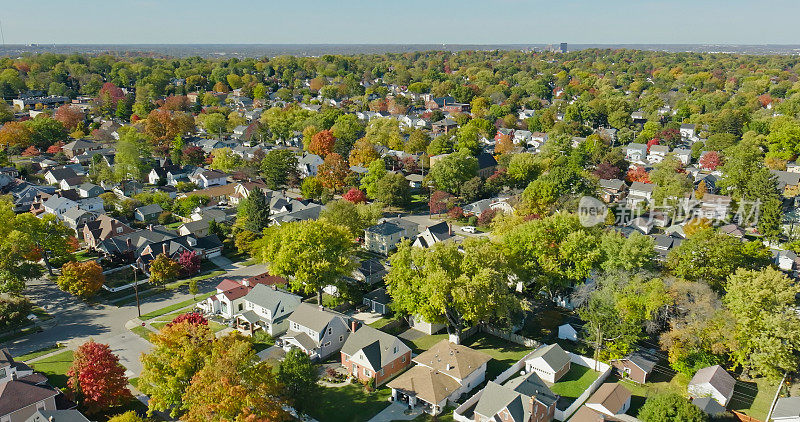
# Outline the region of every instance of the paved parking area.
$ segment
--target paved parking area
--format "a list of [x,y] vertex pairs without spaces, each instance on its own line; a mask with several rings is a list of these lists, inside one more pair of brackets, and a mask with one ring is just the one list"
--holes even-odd
[[410,411],[407,404],[398,402],[392,402],[389,406],[368,421],[371,422],[386,422],[406,420],[411,420],[422,414],[422,411],[420,407],[416,407]]

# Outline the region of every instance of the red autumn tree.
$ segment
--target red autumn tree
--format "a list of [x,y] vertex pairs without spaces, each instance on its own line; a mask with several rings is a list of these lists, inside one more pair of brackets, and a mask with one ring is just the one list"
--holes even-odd
[[700,159],[699,162],[702,168],[713,171],[722,164],[721,156],[715,151],[706,152]]
[[34,146],[30,146],[23,151],[21,155],[23,156],[32,157],[40,155],[42,153]]
[[124,404],[133,398],[127,388],[128,380],[125,374],[125,369],[119,362],[119,358],[112,353],[108,345],[95,342],[91,340],[79,347],[74,354],[74,359],[71,367],[67,373],[68,379],[68,392],[71,398],[90,414],[94,414],[105,411],[111,407]]
[[332,132],[329,130],[323,130],[314,135],[309,145],[309,151],[314,154],[316,154],[324,158],[333,151],[336,139]]
[[181,95],[175,96],[170,96],[166,98],[162,107],[163,109],[173,111],[184,111],[188,110],[189,105],[189,101],[187,96]]
[[763,94],[758,97],[757,98],[762,107],[767,107],[773,100],[770,94],[766,93],[764,94]]
[[460,219],[464,217],[464,213],[462,208],[458,206],[454,207],[448,211],[448,217],[452,219]]
[[636,166],[630,169],[629,169],[626,176],[626,180],[629,182],[651,183],[648,172],[646,171],[644,167]]
[[167,324],[170,326],[174,324],[178,324],[183,322],[187,322],[195,326],[200,325],[208,325],[208,320],[199,313],[194,312],[187,313],[181,314],[174,318],[171,323]]
[[60,152],[62,152],[63,146],[65,145],[63,141],[60,141],[50,146],[46,151],[49,154],[56,154]]
[[446,192],[442,191],[435,191],[431,196],[429,203],[430,212],[433,214],[439,214],[447,211],[453,199],[452,195]]
[[187,146],[182,151],[182,160],[183,164],[199,165],[204,162],[205,156],[205,152],[200,147],[196,146]]
[[647,149],[648,153],[649,153],[652,146],[655,145],[659,145],[660,143],[660,139],[656,138],[654,138],[647,142]]
[[345,179],[350,171],[349,167],[343,158],[337,153],[330,153],[325,158],[323,163],[318,168],[318,176],[324,187],[337,192],[341,191],[345,185]]
[[665,129],[657,133],[656,138],[661,140],[662,144],[669,145],[675,145],[681,138],[680,131],[677,129]]
[[184,275],[192,275],[198,273],[200,269],[200,258],[196,251],[188,251],[188,250],[181,253],[179,257],[178,262]]
[[366,196],[364,192],[357,188],[353,187],[348,192],[344,194],[342,198],[350,202],[358,204],[359,203],[363,203],[367,200]]
[[601,179],[618,179],[621,175],[621,170],[616,166],[607,162],[603,162],[599,164],[593,173],[596,176]]
[[79,123],[83,122],[85,118],[85,114],[77,107],[70,104],[59,106],[54,115],[54,119],[62,123],[70,132],[75,130]]
[[478,217],[477,222],[479,226],[489,226],[495,218],[497,213],[495,209],[489,208],[482,212],[480,216]]

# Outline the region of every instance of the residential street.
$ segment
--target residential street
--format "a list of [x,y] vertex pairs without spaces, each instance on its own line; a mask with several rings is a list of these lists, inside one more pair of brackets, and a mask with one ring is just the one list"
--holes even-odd
[[[129,371],[138,374],[141,369],[138,356],[149,348],[149,344],[139,336],[129,331],[125,326],[128,321],[137,317],[136,305],[128,305],[119,307],[103,304],[90,305],[60,290],[54,283],[44,280],[37,280],[29,284],[28,294],[32,301],[46,309],[54,318],[55,325],[39,333],[31,334],[2,345],[9,348],[13,355],[20,355],[58,343],[65,343],[69,349],[74,349],[89,339],[109,344],[113,351],[119,355],[121,362]],[[187,287],[175,291],[142,299],[140,311],[144,314],[191,298]],[[235,268],[222,275],[205,280],[197,284],[201,293],[212,291],[222,279],[233,277],[246,277],[266,272],[266,265],[254,265],[247,267]]]

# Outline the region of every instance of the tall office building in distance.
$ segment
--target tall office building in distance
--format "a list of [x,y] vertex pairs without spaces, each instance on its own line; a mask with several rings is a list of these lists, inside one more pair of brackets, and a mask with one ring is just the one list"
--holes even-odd
[[567,53],[568,51],[568,44],[566,43],[560,43],[560,52],[563,53]]

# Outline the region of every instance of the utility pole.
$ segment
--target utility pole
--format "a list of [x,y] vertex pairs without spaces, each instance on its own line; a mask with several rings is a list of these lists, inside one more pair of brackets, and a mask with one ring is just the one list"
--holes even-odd
[[137,314],[140,319],[141,317],[141,313],[139,296],[138,291],[138,285],[137,268],[136,264],[131,264],[132,269],[133,267],[134,275],[134,283],[135,293],[137,308]]

